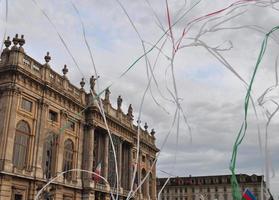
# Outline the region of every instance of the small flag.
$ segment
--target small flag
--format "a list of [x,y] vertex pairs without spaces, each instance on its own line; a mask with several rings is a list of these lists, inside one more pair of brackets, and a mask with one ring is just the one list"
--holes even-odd
[[98,183],[100,181],[100,177],[97,175],[101,175],[101,163],[100,161],[95,170],[96,175],[95,173],[94,176],[93,176],[96,183]]
[[249,200],[256,200],[256,198],[248,188],[246,188],[242,196],[244,198],[242,199]]

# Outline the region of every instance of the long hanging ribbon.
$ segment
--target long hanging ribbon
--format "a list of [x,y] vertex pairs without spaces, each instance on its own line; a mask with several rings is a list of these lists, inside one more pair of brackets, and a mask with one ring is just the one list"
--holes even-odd
[[230,169],[232,173],[231,182],[233,199],[236,200],[241,200],[242,197],[241,194],[237,180],[235,172],[236,165],[236,161],[238,150],[238,148],[245,136],[247,129],[247,117],[250,99],[251,92],[255,77],[257,71],[260,63],[265,53],[269,36],[275,31],[279,29],[279,26],[277,26],[273,28],[266,34],[261,46],[261,49],[256,63],[252,77],[249,84],[245,98],[244,105],[244,109],[245,113],[244,115],[244,119],[239,131],[235,142],[233,146],[233,150],[230,165]]
[[[5,11],[5,27],[3,36],[3,40],[1,44],[0,51],[1,54],[3,49],[5,39],[6,39],[7,30],[8,22],[8,12],[9,8],[8,4],[8,0],[6,0]],[[1,4],[1,0],[0,2]]]

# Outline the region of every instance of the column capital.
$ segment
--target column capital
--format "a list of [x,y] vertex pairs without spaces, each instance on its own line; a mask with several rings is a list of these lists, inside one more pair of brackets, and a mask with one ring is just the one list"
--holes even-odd
[[97,123],[95,122],[87,122],[86,121],[85,126],[90,129],[95,129],[97,127]]
[[40,106],[47,107],[50,105],[45,99],[41,98],[37,100],[37,101]]
[[61,111],[60,109],[60,113],[63,117],[67,118],[69,114],[67,110],[63,109]]
[[22,91],[22,89],[15,85],[11,85],[13,84],[6,86],[0,88],[0,90],[4,92],[6,91],[8,95],[20,95]]
[[122,143],[126,140],[125,139],[123,136],[119,136],[120,143]]

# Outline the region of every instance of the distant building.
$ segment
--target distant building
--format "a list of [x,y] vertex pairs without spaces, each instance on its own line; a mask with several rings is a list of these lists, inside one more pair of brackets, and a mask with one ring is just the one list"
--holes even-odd
[[[213,176],[181,177],[171,178],[165,187],[160,196],[159,200],[201,200],[216,200],[214,199],[222,200],[233,200],[230,181],[231,175],[221,175],[217,176]],[[236,176],[242,192],[245,188],[249,188],[258,200],[260,198],[262,181],[262,176],[253,175],[251,176],[243,174],[240,174]],[[167,178],[157,178],[157,192],[159,193],[162,187],[166,183]]]
[[[105,123],[99,110],[96,101],[94,101],[91,93],[84,91],[85,81],[81,80],[79,88],[71,84],[67,77],[68,68],[64,65],[63,76],[52,70],[49,63],[51,59],[49,53],[45,57],[45,64],[41,64],[26,54],[23,48],[25,41],[22,35],[21,39],[16,35],[11,42],[8,38],[5,42],[6,48],[1,52],[0,69],[0,200],[33,200],[38,192],[48,181],[64,171],[75,169],[81,169],[91,171],[100,171],[100,174],[108,180],[109,184],[87,173],[82,173],[78,171],[70,171],[61,176],[45,189],[40,199],[62,200],[110,200],[110,192],[116,193],[116,171],[112,147]],[[131,186],[133,176],[132,172],[134,167],[138,168],[135,186],[139,183],[149,170],[152,170],[145,182],[132,199],[156,199],[156,167],[151,167],[158,151],[155,145],[155,130],[149,131],[147,125],[140,129],[140,160],[136,162],[137,133],[138,127],[133,124],[133,111],[130,104],[128,111],[124,113],[122,107],[122,99],[119,95],[117,102],[117,109],[112,107],[110,101],[110,91],[107,89],[102,100],[108,126],[111,132],[115,147],[118,166],[120,199],[126,199]],[[94,94],[95,78],[91,77],[90,86]]]

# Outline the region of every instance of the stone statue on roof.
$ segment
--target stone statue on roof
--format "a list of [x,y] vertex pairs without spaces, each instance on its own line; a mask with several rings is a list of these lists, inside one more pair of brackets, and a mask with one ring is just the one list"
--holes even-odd
[[122,100],[123,102],[121,95],[119,95],[117,99],[117,109],[120,110],[121,110]]
[[98,77],[96,78],[93,76],[95,75],[91,76],[90,81],[90,88],[94,93],[95,89],[94,91],[95,85],[95,81],[96,81]]
[[105,93],[105,102],[109,103],[110,101],[110,92],[109,88],[106,88]]
[[129,119],[133,120],[133,109],[131,103],[128,108],[127,117],[128,115]]

